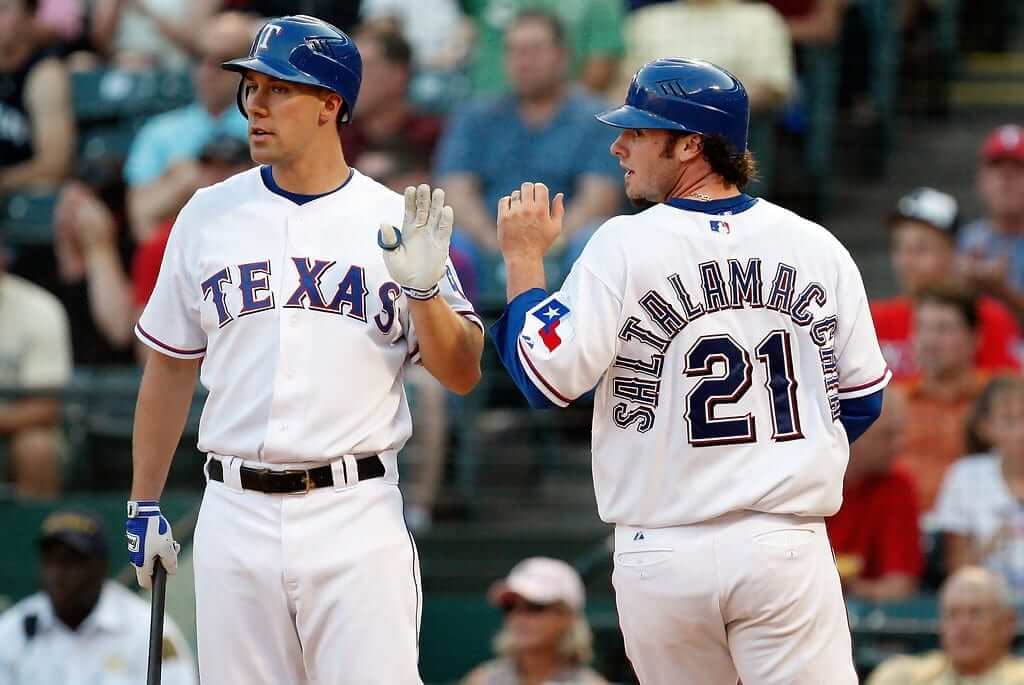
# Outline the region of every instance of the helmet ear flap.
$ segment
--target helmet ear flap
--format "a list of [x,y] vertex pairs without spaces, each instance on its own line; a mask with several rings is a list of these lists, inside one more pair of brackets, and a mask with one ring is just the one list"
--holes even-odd
[[240,79],[236,95],[236,103],[241,114],[248,120],[248,114],[245,107],[244,96],[244,79]]

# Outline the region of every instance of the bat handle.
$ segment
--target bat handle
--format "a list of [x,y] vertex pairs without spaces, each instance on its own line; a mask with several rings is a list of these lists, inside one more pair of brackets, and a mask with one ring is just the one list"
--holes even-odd
[[163,648],[163,632],[167,573],[158,557],[154,564],[151,613],[149,648],[148,660],[147,685],[161,685],[161,667]]

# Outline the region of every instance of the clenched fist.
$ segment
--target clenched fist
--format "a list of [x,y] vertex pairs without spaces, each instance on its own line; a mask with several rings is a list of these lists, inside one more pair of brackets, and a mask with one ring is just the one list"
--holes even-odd
[[501,251],[506,260],[518,258],[541,259],[560,234],[565,211],[563,194],[559,192],[549,206],[549,190],[544,183],[524,182],[520,189],[500,199],[498,206],[498,240]]

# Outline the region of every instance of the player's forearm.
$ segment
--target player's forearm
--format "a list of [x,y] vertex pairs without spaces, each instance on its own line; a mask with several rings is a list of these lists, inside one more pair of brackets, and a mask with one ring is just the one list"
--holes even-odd
[[60,415],[60,401],[51,397],[36,397],[18,400],[8,403],[0,404],[0,435],[16,433],[28,428],[52,425],[56,424]]
[[445,177],[439,182],[439,186],[445,188],[447,202],[454,209],[457,220],[457,229],[464,231],[469,234],[478,245],[491,250],[497,249],[497,239],[494,215],[484,206],[475,182],[457,177]]
[[148,356],[136,406],[133,434],[133,476],[131,500],[158,500],[164,487],[172,459],[182,434],[190,405],[200,361],[175,359],[154,351]]
[[483,336],[479,328],[464,317],[454,312],[446,302],[438,296],[426,301],[411,301],[410,308],[416,330],[422,364],[433,376],[447,388],[459,394],[466,394],[474,388],[481,378],[480,361],[483,344]]
[[917,589],[917,579],[909,575],[903,574],[890,574],[881,578],[873,580],[856,579],[851,582],[849,587],[851,594],[864,599],[877,602],[894,601],[909,598]]
[[190,184],[180,182],[171,175],[166,175],[155,182],[135,187],[130,190],[128,203],[133,235],[138,242],[142,242],[149,238],[161,223],[173,217],[184,205],[195,190]]
[[133,338],[134,312],[131,302],[130,286],[115,246],[109,243],[93,247],[86,256],[89,305],[92,318],[103,335],[116,347],[125,347]]
[[621,196],[618,189],[614,184],[601,180],[592,179],[585,182],[583,191],[577,196],[567,208],[563,225],[563,237],[570,237],[583,228],[593,226],[598,222],[608,218],[616,213],[620,205]]
[[523,292],[536,288],[546,290],[546,279],[542,257],[533,258],[517,256],[513,257],[505,256],[506,276],[506,301],[510,302]]
[[63,180],[67,166],[59,160],[47,160],[39,158],[34,158],[25,162],[17,164],[0,171],[0,192],[12,192],[24,190],[34,187],[42,188],[55,186]]

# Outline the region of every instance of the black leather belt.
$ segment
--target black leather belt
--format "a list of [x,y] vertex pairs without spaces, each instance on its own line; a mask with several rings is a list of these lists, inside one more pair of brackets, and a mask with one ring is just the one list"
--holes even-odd
[[[288,494],[303,493],[316,488],[335,486],[332,468],[329,464],[305,470],[275,470],[242,466],[240,470],[240,481],[243,489],[272,494]],[[378,455],[359,458],[356,462],[356,468],[359,481],[382,477],[386,472],[385,466]],[[209,479],[224,483],[224,467],[222,461],[216,458],[211,458],[207,465]],[[342,461],[342,468],[347,470],[347,465]]]

